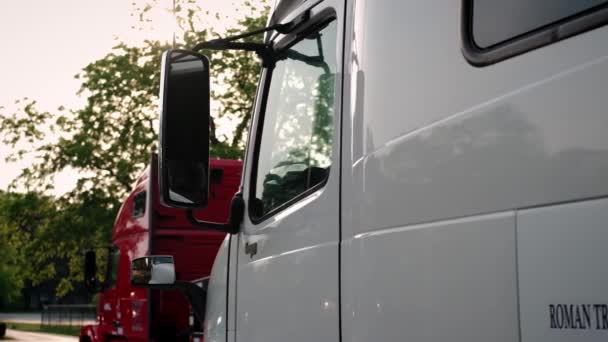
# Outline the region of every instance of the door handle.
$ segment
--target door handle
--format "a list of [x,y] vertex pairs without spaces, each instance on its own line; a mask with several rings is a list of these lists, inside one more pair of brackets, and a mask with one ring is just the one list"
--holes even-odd
[[257,242],[251,243],[251,244],[247,242],[245,244],[245,254],[249,255],[251,259],[252,258],[257,254]]

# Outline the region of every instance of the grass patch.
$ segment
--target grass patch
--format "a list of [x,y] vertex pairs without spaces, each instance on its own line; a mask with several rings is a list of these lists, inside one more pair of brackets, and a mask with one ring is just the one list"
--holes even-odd
[[79,336],[81,328],[80,326],[40,326],[40,324],[22,323],[17,323],[7,322],[7,328],[10,329],[23,331],[34,332],[47,333],[76,336]]

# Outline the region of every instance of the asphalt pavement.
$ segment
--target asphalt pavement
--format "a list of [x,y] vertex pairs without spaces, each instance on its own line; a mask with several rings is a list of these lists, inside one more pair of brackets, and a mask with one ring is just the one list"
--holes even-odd
[[[77,337],[62,335],[18,331],[10,329],[7,329],[6,336],[12,338],[7,341],[22,341],[31,342],[40,341],[59,342],[78,341]],[[0,321],[5,322],[21,323],[40,324],[41,314],[39,313],[0,313]],[[73,322],[76,324],[80,323],[85,324],[94,324],[96,321],[88,320],[81,322]],[[62,322],[63,324],[67,324],[67,322]]]
[[37,333],[17,331],[11,329],[7,329],[6,336],[11,339],[9,341],[35,342],[43,341],[52,342],[73,342],[78,341],[78,337],[52,334]]
[[0,313],[0,321],[4,322],[25,323],[35,323],[40,324],[41,317],[41,313]]

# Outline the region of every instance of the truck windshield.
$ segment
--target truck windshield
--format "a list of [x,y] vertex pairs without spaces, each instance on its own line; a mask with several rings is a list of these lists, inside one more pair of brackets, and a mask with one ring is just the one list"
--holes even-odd
[[273,71],[270,86],[267,93],[268,100],[264,116],[261,141],[259,149],[255,195],[261,207],[257,209],[255,215],[260,217],[298,196],[314,186],[324,182],[328,175],[331,164],[332,144],[334,121],[334,107],[335,75],[337,68],[336,43],[337,25],[335,21],[330,23],[322,30],[309,36],[292,46],[286,54],[286,58],[278,61]]

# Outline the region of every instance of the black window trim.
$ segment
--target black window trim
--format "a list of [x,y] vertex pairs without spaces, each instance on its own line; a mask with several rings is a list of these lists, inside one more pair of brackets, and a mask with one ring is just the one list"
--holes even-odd
[[472,65],[478,67],[484,67],[504,60],[576,35],[599,27],[608,23],[608,3],[597,6],[523,34],[514,37],[486,48],[481,48],[475,43],[473,35],[473,0],[463,0],[461,12],[461,30],[462,52],[467,61]]
[[[253,224],[259,224],[319,190],[325,186],[329,178],[331,168],[324,180],[313,186],[258,218],[254,212],[254,201],[256,198],[256,186],[260,148],[269,90],[274,69],[274,63],[265,69],[261,103],[258,113],[259,117],[256,128],[252,166],[250,180],[248,204],[248,214],[250,219]],[[276,45],[280,48],[275,51],[277,55],[301,41],[307,36],[315,32],[319,32],[332,22],[338,18],[335,9],[329,7],[322,10],[310,19],[309,23],[301,30],[281,38]]]

